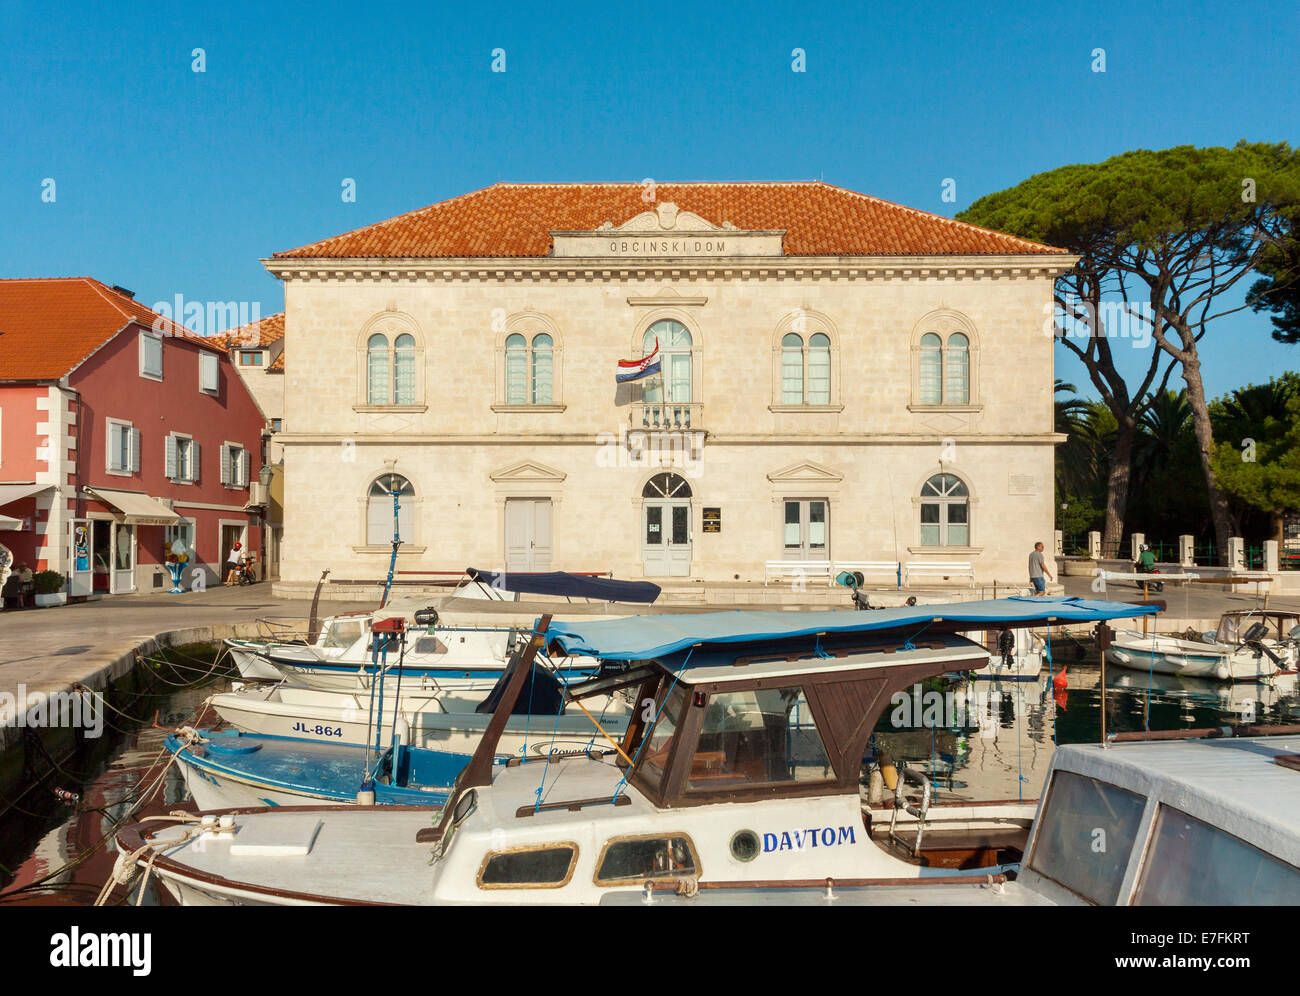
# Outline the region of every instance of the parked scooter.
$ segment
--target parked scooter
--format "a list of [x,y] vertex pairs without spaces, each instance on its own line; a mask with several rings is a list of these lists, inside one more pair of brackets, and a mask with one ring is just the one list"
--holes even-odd
[[[1140,548],[1140,559],[1133,565],[1135,573],[1159,575],[1160,571],[1155,566],[1155,555],[1145,543]],[[1152,590],[1156,592],[1164,592],[1164,582],[1154,581],[1152,582],[1138,582],[1144,583]]]

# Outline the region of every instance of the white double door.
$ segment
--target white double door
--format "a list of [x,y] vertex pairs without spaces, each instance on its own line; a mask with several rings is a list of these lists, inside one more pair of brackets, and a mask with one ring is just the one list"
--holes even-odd
[[646,499],[643,503],[643,570],[646,577],[686,577],[690,575],[692,552],[690,525],[690,501],[667,499]]
[[511,498],[506,500],[505,519],[506,571],[542,572],[551,570],[553,548],[552,527],[552,500],[541,498]]

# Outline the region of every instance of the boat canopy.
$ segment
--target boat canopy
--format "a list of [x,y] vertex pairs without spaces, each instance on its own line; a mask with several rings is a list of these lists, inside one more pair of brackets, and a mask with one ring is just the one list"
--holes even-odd
[[471,567],[466,569],[466,574],[473,580],[499,590],[563,597],[579,597],[606,601],[650,604],[656,600],[662,589],[652,582],[633,582],[559,572],[529,573],[479,570]]
[[1096,622],[1155,614],[1163,610],[1160,604],[1137,604],[1068,597],[1013,597],[1009,598],[912,606],[867,611],[853,610],[795,612],[736,611],[675,615],[634,616],[620,619],[589,621],[552,621],[545,638],[570,655],[590,655],[606,660],[658,660],[696,645],[767,642],[804,636],[899,630],[909,639],[934,626],[934,633],[1063,623]]

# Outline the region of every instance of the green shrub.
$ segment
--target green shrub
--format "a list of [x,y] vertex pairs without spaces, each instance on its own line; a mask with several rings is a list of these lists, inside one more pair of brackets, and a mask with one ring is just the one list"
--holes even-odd
[[33,582],[36,594],[55,594],[63,591],[65,579],[62,574],[53,570],[39,571],[33,575]]

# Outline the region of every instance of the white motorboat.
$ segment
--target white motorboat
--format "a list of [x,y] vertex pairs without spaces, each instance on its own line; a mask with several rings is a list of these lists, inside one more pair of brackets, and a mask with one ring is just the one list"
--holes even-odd
[[274,650],[286,655],[298,654],[305,660],[324,658],[335,658],[341,655],[366,632],[373,619],[373,613],[367,610],[328,617],[322,621],[320,630],[311,642],[288,640],[278,633],[275,639],[256,640],[227,637],[223,642],[234,661],[239,674],[244,680],[281,681],[285,675],[269,661],[268,654]]
[[[660,587],[650,582],[632,582],[565,573],[511,574],[467,568],[465,581],[453,594],[458,608],[451,618],[439,618],[439,610],[416,599],[398,600],[368,614],[332,618],[315,644],[270,645],[257,653],[262,662],[280,676],[307,687],[346,691],[367,687],[376,662],[375,623],[385,619],[401,619],[409,636],[400,649],[400,666],[405,678],[427,689],[458,687],[462,689],[489,689],[502,674],[519,635],[519,627],[465,616],[464,607],[487,602],[517,601],[521,593],[542,595],[554,600],[593,600],[607,605],[618,602],[650,604],[659,596]],[[595,660],[573,657],[565,666],[574,675],[588,674],[597,666]],[[385,665],[399,650],[390,640],[383,654]]]
[[[404,741],[412,746],[471,754],[491,715],[479,711],[493,687],[485,682],[479,686],[396,691],[391,680],[381,702],[374,702],[368,690],[326,690],[296,686],[288,683],[251,685],[211,696],[209,703],[225,723],[239,731],[332,743],[361,744],[373,742],[376,723],[387,730],[397,722],[406,733]],[[577,737],[586,743],[595,728],[576,707],[566,715],[538,711],[532,714],[538,717],[551,716],[551,721],[536,721],[532,727],[535,742],[555,731],[562,741]],[[611,695],[598,702],[583,703],[603,725],[621,735],[626,727],[629,705],[625,698]],[[508,745],[504,740],[500,751],[511,754],[520,744]]]
[[[1029,867],[1046,883],[1035,889],[1004,881],[1007,862],[1018,859],[1027,834],[1024,805],[1000,803],[932,810],[924,777],[912,771],[902,779],[887,828],[859,800],[862,756],[871,729],[893,693],[947,671],[979,669],[988,651],[957,634],[981,624],[1027,625],[1133,616],[1134,605],[1038,597],[852,613],[721,613],[549,626],[544,616],[477,750],[442,809],[402,807],[239,811],[137,825],[118,834],[118,845],[184,904],[226,904],[742,902],[1029,904],[1117,900],[1106,888],[1091,894],[1056,864],[1072,855],[1041,861],[1031,839]],[[565,650],[637,662],[621,675],[598,678],[569,691],[574,699],[634,686],[638,708],[620,745],[600,754],[495,763],[496,744],[533,655],[548,637]],[[1037,837],[1052,842],[1082,818],[1112,831],[1107,883],[1140,848],[1130,806],[1115,814],[1104,770],[1089,774],[1095,794],[1080,793],[1061,775],[1096,762],[1086,748],[1062,748],[1055,781],[1068,801],[1039,807]],[[1144,776],[1110,765],[1143,816],[1142,797],[1126,787]],[[1294,832],[1281,862],[1300,863]],[[1260,755],[1238,752],[1237,761],[1260,765]],[[1223,807],[1211,791],[1207,811]],[[1051,892],[1052,880],[1074,891]]]
[[1131,669],[1225,681],[1264,681],[1281,672],[1294,671],[1300,658],[1300,618],[1293,613],[1257,610],[1225,612],[1215,633],[1174,635],[1147,634],[1134,630],[1117,630],[1105,652],[1107,661]]

